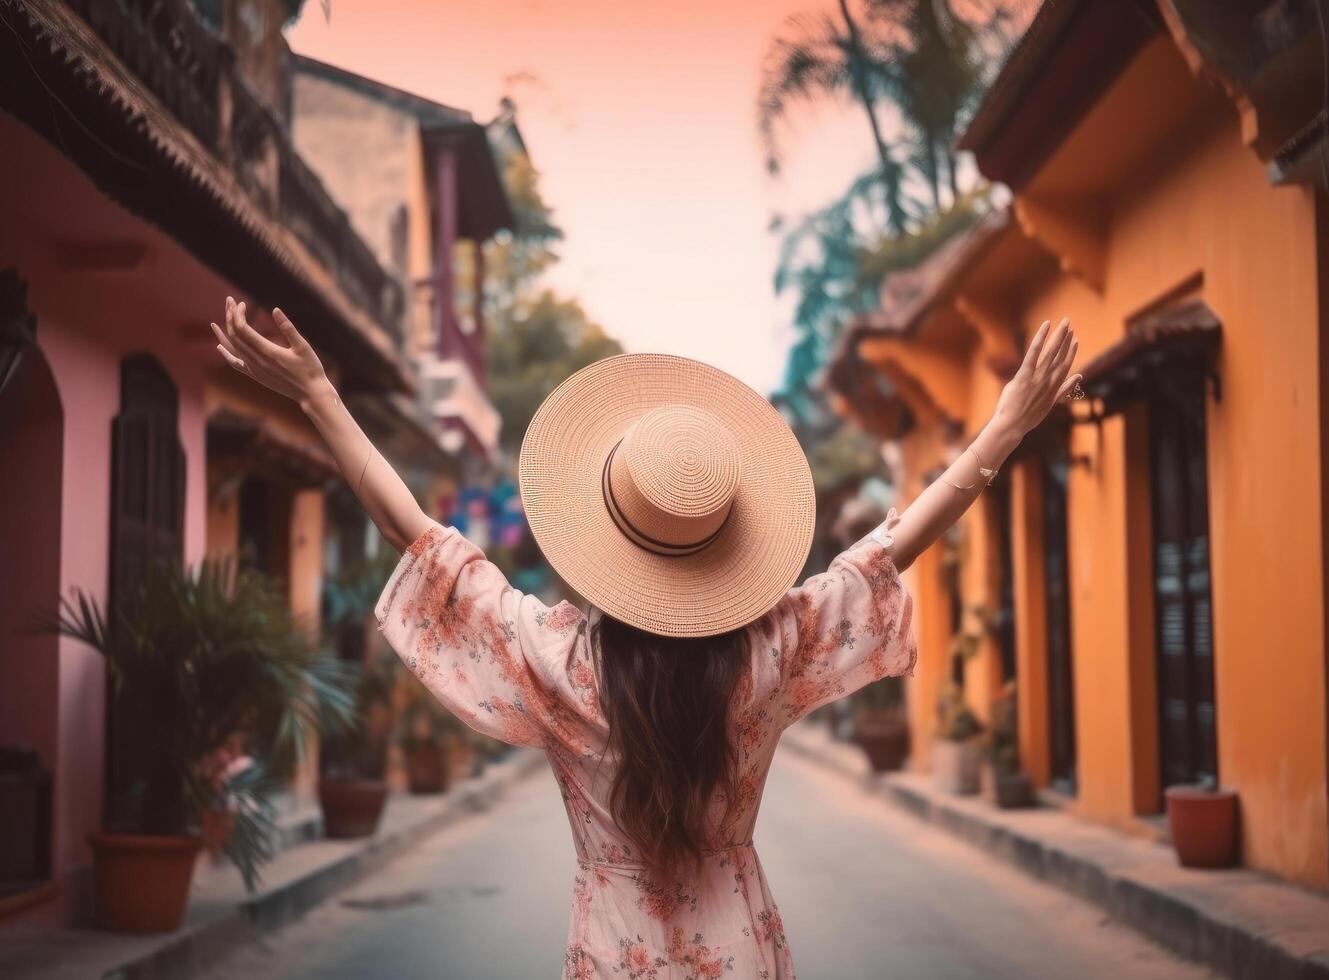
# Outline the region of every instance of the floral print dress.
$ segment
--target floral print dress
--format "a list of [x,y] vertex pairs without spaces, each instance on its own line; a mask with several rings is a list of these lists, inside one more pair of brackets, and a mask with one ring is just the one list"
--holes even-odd
[[751,838],[768,769],[782,730],[816,708],[885,676],[911,672],[917,654],[910,630],[911,603],[889,553],[891,519],[834,560],[828,571],[791,590],[772,611],[749,627],[751,658],[729,717],[739,753],[739,799],[722,822],[723,800],[716,800],[710,847],[697,873],[666,885],[653,879],[611,817],[608,801],[614,763],[604,757],[608,730],[599,707],[587,616],[566,601],[552,608],[515,590],[481,551],[455,530],[434,525],[409,547],[376,607],[381,631],[407,665],[443,704],[474,729],[508,743],[544,749],[561,790],[578,859],[563,980],[696,980],[724,977],[786,980],[795,976],[788,941]]

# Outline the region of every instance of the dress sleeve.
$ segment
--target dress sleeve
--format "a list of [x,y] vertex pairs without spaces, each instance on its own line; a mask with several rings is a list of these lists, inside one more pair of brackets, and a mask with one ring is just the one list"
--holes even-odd
[[776,608],[776,626],[780,643],[780,695],[777,700],[779,721],[786,727],[816,708],[847,695],[883,677],[912,673],[918,651],[911,631],[912,599],[901,581],[891,555],[891,530],[899,519],[893,509],[882,525],[834,559],[826,572],[811,577],[800,586],[792,589]]
[[379,628],[401,659],[441,703],[474,730],[514,745],[585,748],[595,708],[592,673],[586,659],[585,616],[566,601],[551,609],[510,586],[500,569],[458,531],[434,524],[409,547],[385,587],[376,609]]

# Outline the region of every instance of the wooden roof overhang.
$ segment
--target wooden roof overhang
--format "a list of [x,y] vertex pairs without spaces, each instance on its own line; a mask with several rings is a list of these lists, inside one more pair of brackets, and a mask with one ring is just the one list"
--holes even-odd
[[1145,314],[1129,324],[1125,335],[1086,363],[1082,369],[1084,390],[1093,401],[1091,414],[1076,421],[1097,421],[1118,412],[1154,391],[1165,392],[1176,385],[1183,374],[1199,374],[1212,380],[1216,397],[1221,393],[1212,358],[1221,343],[1221,322],[1215,312],[1200,299],[1192,299],[1182,303]]
[[904,392],[877,366],[866,361],[858,354],[856,339],[848,336],[829,364],[823,380],[833,410],[842,417],[849,419],[868,432],[884,440],[900,439],[915,427],[917,419]]
[[1216,80],[1237,108],[1243,139],[1262,160],[1275,166],[1271,176],[1280,177],[1280,158],[1306,140],[1306,131],[1316,126],[1324,134],[1323,64],[1326,57],[1324,27],[1316,7],[1322,7],[1322,0],[1173,0],[1159,5],[1165,22],[1192,71]]
[[864,315],[863,322],[884,332],[912,335],[936,308],[951,299],[969,271],[1015,225],[1009,208],[998,208],[989,212],[968,228],[952,237],[916,266],[889,275],[882,281],[882,309]]
[[458,155],[458,184],[463,190],[459,197],[458,233],[462,238],[478,241],[487,240],[500,230],[513,228],[514,217],[505,192],[485,127],[473,121],[454,123],[438,123],[421,127],[427,163],[440,152],[451,151]]
[[847,328],[828,366],[823,380],[835,410],[882,439],[900,439],[919,425],[959,428],[964,412],[966,399],[960,365],[943,347],[858,322]]
[[991,180],[1002,182],[1018,193],[1087,114],[1146,43],[1164,30],[1156,3],[1151,0],[1045,0],[1018,42],[957,143],[957,149],[973,152],[981,172]]
[[[287,135],[239,78],[229,78],[230,49],[200,26],[187,3],[168,3],[154,9],[150,24],[135,10],[97,0],[26,0],[0,7],[0,62],[6,69],[0,89],[0,106],[40,133],[107,194],[133,213],[164,230],[199,260],[264,306],[281,305],[304,329],[312,342],[342,367],[344,376],[372,386],[407,391],[413,386],[397,348],[403,302],[399,286],[383,270],[291,146]],[[265,183],[264,153],[246,140],[271,148],[280,172]],[[247,167],[237,165],[244,152],[257,153]],[[243,131],[231,132],[238,119],[247,120]]]
[[462,238],[484,241],[501,229],[512,228],[514,219],[485,127],[476,121],[470,113],[342,68],[303,55],[293,55],[292,62],[297,71],[350,89],[414,117],[418,122],[428,158],[445,149],[459,152],[458,184],[464,191],[460,196],[459,233]]
[[246,474],[256,472],[270,476],[297,487],[317,487],[341,476],[335,460],[319,441],[300,439],[265,417],[246,414],[227,407],[219,407],[209,415],[207,425],[207,446],[212,492]]
[[1024,233],[1055,258],[1061,270],[1102,293],[1107,271],[1108,219],[1114,197],[1140,175],[1160,167],[1160,148],[1177,145],[1180,133],[1201,131],[1229,111],[1218,87],[1200,83],[1154,5],[1135,0],[1058,0],[1044,3],[957,145],[973,151],[980,170],[991,179],[1004,181],[1015,193],[1014,214]]
[[907,419],[909,425],[925,420],[959,429],[967,412],[968,385],[965,373],[972,346],[978,343],[984,364],[1000,378],[1008,378],[1018,365],[1022,331],[1011,311],[1018,307],[1019,293],[1056,269],[1052,258],[1022,232],[1006,209],[987,214],[979,223],[941,248],[920,266],[894,276],[883,287],[883,309],[858,318],[844,333],[828,366],[826,386],[840,398],[838,410],[884,438],[899,435],[899,419]]

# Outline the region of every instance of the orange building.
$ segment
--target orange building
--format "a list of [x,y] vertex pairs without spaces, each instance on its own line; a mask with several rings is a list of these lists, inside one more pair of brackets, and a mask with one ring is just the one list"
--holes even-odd
[[[1240,797],[1243,863],[1301,884],[1329,887],[1329,810],[1326,806],[1327,693],[1326,646],[1326,302],[1329,298],[1329,219],[1321,170],[1324,112],[1318,101],[1323,50],[1312,3],[1203,3],[1062,0],[1044,3],[960,140],[985,176],[1010,188],[1013,200],[883,287],[883,309],[849,329],[828,375],[840,408],[900,447],[899,493],[907,501],[970,440],[988,417],[1025,341],[1043,320],[1069,316],[1076,325],[1089,400],[1058,411],[1015,452],[999,479],[943,547],[934,548],[911,569],[921,661],[907,693],[917,767],[926,767],[938,692],[953,675],[980,718],[1008,680],[1017,686],[1021,764],[1037,784],[1060,792],[1075,814],[1134,833],[1157,835],[1165,786],[1214,779]],[[963,630],[981,636],[976,655],[958,667],[950,655],[952,638]]]

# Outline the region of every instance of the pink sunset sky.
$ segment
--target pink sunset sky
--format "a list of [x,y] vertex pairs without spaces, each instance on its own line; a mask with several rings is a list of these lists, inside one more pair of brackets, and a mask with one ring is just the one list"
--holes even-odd
[[313,1],[287,35],[293,50],[472,112],[482,122],[493,116],[504,93],[518,101],[520,125],[542,179],[542,189],[566,234],[561,263],[547,276],[551,285],[581,300],[593,318],[632,351],[661,351],[701,358],[731,371],[764,393],[777,386],[791,339],[790,302],[777,302],[771,287],[778,241],[767,229],[773,213],[795,216],[830,201],[873,162],[872,144],[861,111],[831,102],[796,112],[783,134],[785,172],[769,178],[755,120],[761,66],[770,41],[791,13],[833,11],[831,0],[680,0],[655,4],[593,0],[444,3],[420,0],[332,0],[330,21]]

